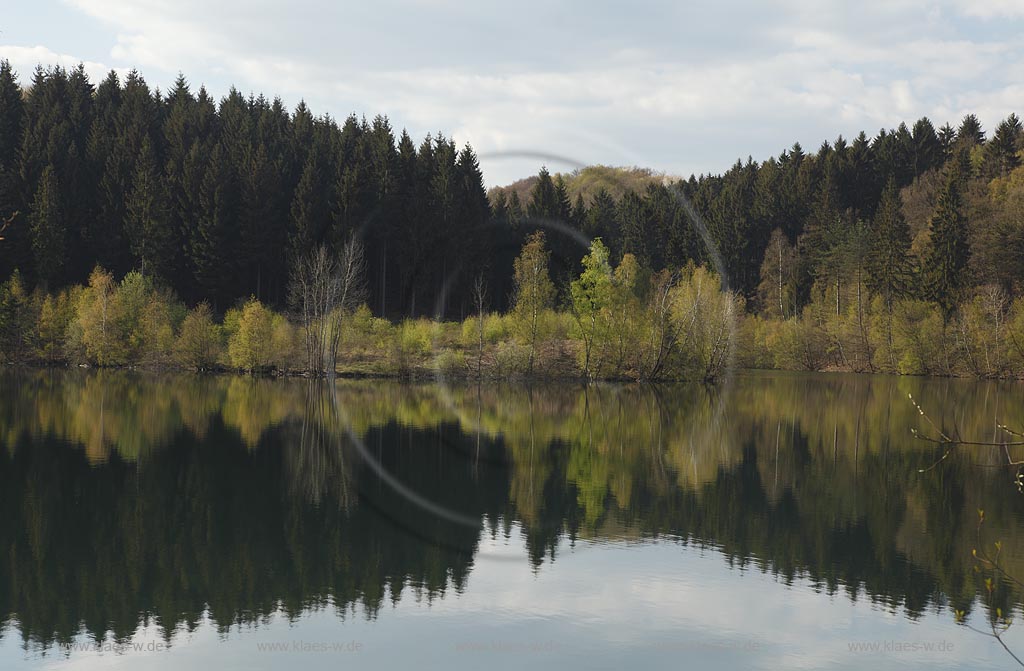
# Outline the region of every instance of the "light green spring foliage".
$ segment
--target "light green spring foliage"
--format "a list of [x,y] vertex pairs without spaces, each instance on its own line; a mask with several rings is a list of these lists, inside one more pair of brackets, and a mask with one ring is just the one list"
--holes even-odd
[[118,284],[107,271],[97,268],[91,274],[88,286],[78,296],[75,320],[68,325],[69,354],[77,354],[84,362],[104,366],[169,363],[177,330],[186,310],[169,292],[156,288],[151,279],[132,271]]
[[[483,320],[483,335],[485,346],[492,346],[513,338],[513,320],[510,315],[504,315],[497,313],[486,313]],[[461,325],[460,342],[461,346],[468,351],[475,349],[478,345],[478,332],[479,324],[477,315],[465,318]]]
[[116,300],[117,285],[110,273],[100,268],[95,268],[90,276],[88,286],[82,294],[78,304],[76,324],[76,340],[81,343],[82,354],[86,361],[103,366],[124,364],[127,360],[128,343],[124,342],[124,334],[119,332],[119,326],[122,320],[121,303]]
[[997,377],[1008,369],[1010,353],[1008,345],[1013,346],[1007,332],[1007,311],[1009,300],[1005,292],[999,287],[987,287],[961,305],[959,315],[954,324],[953,333],[964,365],[970,374],[979,377]]
[[240,369],[252,371],[261,370],[269,366],[271,355],[271,343],[274,333],[274,315],[258,299],[250,298],[237,315],[237,322],[233,316],[232,322],[234,327],[228,341],[228,354],[231,365]]
[[1007,318],[1005,335],[1007,364],[1010,371],[1015,372],[1024,371],[1024,300],[1018,299],[1013,302]]
[[250,298],[241,308],[229,311],[225,316],[223,331],[227,338],[227,362],[231,367],[252,372],[257,372],[273,369],[284,371],[301,369],[302,354],[298,329],[283,316],[269,309],[256,298]]
[[26,291],[20,274],[16,271],[12,276],[0,289],[0,335],[3,339],[0,349],[0,361],[18,362],[28,356],[31,350],[31,334],[33,330],[34,320],[31,297]]
[[914,375],[953,375],[983,377],[1019,377],[1024,374],[1024,297],[1012,301],[999,287],[989,286],[981,288],[960,304],[952,317],[944,319],[943,308],[933,302],[910,298],[897,300],[890,307],[884,297],[876,295],[858,307],[854,304],[836,314],[834,298],[825,291],[806,307],[800,317],[786,320],[771,320],[750,316],[744,317],[739,365],[796,370],[846,370]]
[[941,316],[929,302],[915,300],[906,300],[898,303],[894,313],[894,345],[898,354],[897,371],[902,374],[924,374],[945,372],[942,362],[943,326]]
[[569,335],[576,343],[579,372],[586,377],[617,378],[646,378],[654,325],[650,306],[644,299],[650,297],[650,278],[645,275],[634,255],[627,252],[613,270],[609,257],[609,251],[600,239],[595,239],[588,254],[583,260],[583,270],[580,276],[570,284],[571,311],[573,320]]
[[68,341],[67,335],[75,319],[77,307],[83,288],[75,286],[61,291],[57,294],[44,296],[39,308],[37,323],[37,355],[43,362],[56,363],[64,360]]
[[[691,265],[677,272],[650,273],[629,253],[614,266],[604,242],[595,239],[579,276],[568,287],[568,302],[562,311],[554,308],[554,287],[547,270],[548,255],[543,236],[531,236],[516,263],[517,291],[512,312],[483,316],[483,345],[480,349],[480,322],[475,315],[460,323],[417,319],[394,323],[375,317],[365,305],[346,317],[340,362],[341,370],[382,374],[508,377],[578,377],[628,379],[714,379],[731,366],[991,377],[1024,375],[1024,298],[1013,299],[996,285],[977,288],[947,316],[936,302],[907,298],[890,299],[868,290],[867,281],[817,284],[801,314],[785,319],[748,315],[742,298],[722,288],[720,277],[705,267]],[[28,293],[17,273],[0,287],[0,359],[13,362],[84,363],[101,366],[172,365],[202,370],[222,365],[246,371],[296,371],[304,366],[300,328],[255,299],[227,311],[219,324],[208,304],[189,309],[141,273],[130,273],[119,282],[109,273],[97,267],[85,287],[70,287],[56,294]]]
[[673,315],[684,335],[682,347],[686,377],[709,380],[719,376],[727,366],[733,352],[736,324],[743,311],[742,299],[730,292],[722,290],[721,281],[718,275],[704,267],[691,265],[683,271],[683,277],[676,286],[675,311]]
[[224,348],[223,328],[215,323],[212,311],[208,303],[203,302],[188,312],[182,323],[175,345],[175,355],[179,364],[198,370],[207,370],[216,366],[220,359]]
[[582,259],[583,270],[578,278],[570,283],[570,295],[574,320],[573,336],[582,342],[580,366],[584,375],[589,377],[592,372],[591,364],[595,348],[600,349],[605,343],[609,329],[615,282],[607,248],[598,237],[591,243],[590,252]]

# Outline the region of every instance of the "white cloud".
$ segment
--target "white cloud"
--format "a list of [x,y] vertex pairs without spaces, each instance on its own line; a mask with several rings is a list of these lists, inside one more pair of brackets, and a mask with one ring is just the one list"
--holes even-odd
[[984,19],[991,19],[1005,17],[1015,18],[1024,16],[1024,0],[957,0],[958,7],[964,15]]
[[[87,61],[68,54],[59,53],[40,45],[30,47],[0,44],[0,59],[7,59],[19,75],[19,79],[24,85],[30,83],[32,74],[38,65],[51,66],[58,65],[68,69],[76,67],[81,63],[90,78],[94,83],[100,81],[112,68],[104,64],[91,61]],[[126,73],[128,69],[121,69],[120,74]]]

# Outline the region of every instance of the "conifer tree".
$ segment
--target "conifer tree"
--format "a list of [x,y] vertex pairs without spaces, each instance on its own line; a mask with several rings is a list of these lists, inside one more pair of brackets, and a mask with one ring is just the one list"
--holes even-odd
[[571,225],[571,205],[566,184],[563,177],[560,173],[554,181],[555,189],[555,196],[557,204],[557,219],[564,224]]
[[[460,270],[462,277],[476,277],[484,267],[486,259],[491,257],[492,251],[486,225],[491,217],[491,207],[484,188],[482,172],[476,155],[471,146],[467,145],[459,153],[455,169],[456,181],[455,204],[457,221],[461,222],[459,235],[462,239],[461,248],[464,255]],[[466,283],[460,283],[454,299],[468,306],[472,298]]]
[[126,272],[130,267],[130,253],[124,230],[124,205],[126,190],[119,157],[115,152],[116,136],[116,125],[122,98],[121,84],[117,74],[111,71],[97,87],[94,100],[94,112],[86,148],[86,156],[90,169],[93,173],[93,215],[83,231],[86,247],[90,253],[90,261],[119,273]]
[[584,229],[587,219],[587,210],[582,193],[578,193],[572,208],[569,223],[574,230],[581,231]]
[[1020,120],[1016,114],[1012,114],[998,125],[991,141],[986,146],[985,166],[987,175],[991,177],[1004,177],[1020,165],[1020,158],[1018,153],[1024,134]]
[[956,138],[956,132],[950,124],[946,123],[938,130],[938,137],[940,145],[942,149],[942,161],[948,160],[951,155]]
[[530,193],[530,201],[528,207],[528,214],[531,219],[538,219],[559,221],[562,211],[560,195],[550,174],[546,167],[542,167],[538,174],[538,178]]
[[196,218],[196,225],[189,242],[189,258],[196,284],[202,295],[221,307],[232,298],[230,287],[230,279],[234,270],[232,260],[237,258],[232,252],[232,244],[237,242],[232,236],[236,204],[236,190],[233,178],[220,144],[213,148],[201,181]]
[[32,205],[31,216],[31,226],[32,246],[38,278],[44,285],[55,288],[62,284],[67,251],[66,244],[67,233],[61,201],[61,195],[57,176],[53,166],[48,165],[43,171]]
[[521,228],[525,214],[520,198],[517,192],[513,191],[509,197],[508,210],[508,218],[510,226],[514,229]]
[[150,141],[147,137],[143,142],[126,204],[126,227],[132,252],[143,275],[160,275],[168,269],[174,267],[175,236],[171,226],[168,208],[168,197],[163,176],[158,169]]
[[264,145],[251,143],[244,148],[239,167],[239,252],[244,261],[236,291],[238,295],[252,295],[259,299],[266,299],[268,286],[275,285],[275,280],[283,268],[280,250],[284,245],[282,226],[285,222],[280,204],[279,172],[271,161]]
[[291,207],[290,221],[289,252],[293,258],[302,258],[323,241],[330,215],[324,199],[326,189],[322,183],[323,175],[317,151],[310,153],[294,192]]
[[24,114],[22,94],[12,67],[8,60],[4,59],[0,61],[0,169],[7,170],[12,170],[17,156],[18,143],[20,139]]
[[[21,91],[14,72],[8,60],[0,60],[0,226],[9,221],[20,208],[18,196],[18,150],[22,132],[24,109]],[[0,255],[0,278],[6,278],[16,266],[17,261],[15,252],[18,246],[17,241],[19,236],[12,224],[3,235],[9,239],[4,243],[4,253]]]
[[894,307],[895,300],[911,293],[913,276],[909,252],[911,243],[910,231],[902,212],[900,196],[894,180],[890,180],[882,194],[872,225],[872,236],[867,258],[868,286],[870,290],[882,296],[885,308],[884,332],[885,336],[884,350],[887,355],[888,365],[891,370],[897,369],[893,327]]
[[[879,183],[874,153],[866,135],[862,130],[851,145],[849,153],[850,170],[849,201],[857,216],[868,218],[872,216],[878,203],[879,192],[883,185]],[[785,215],[780,219],[785,227]]]
[[610,193],[602,186],[595,195],[587,214],[587,220],[583,230],[592,238],[601,238],[613,250],[618,249],[617,239],[615,235],[616,221],[616,204]]
[[914,124],[912,132],[912,169],[913,177],[918,177],[940,164],[943,158],[942,154],[943,150],[941,142],[930,120],[926,117],[922,117]]
[[959,300],[962,287],[966,284],[966,270],[970,254],[966,219],[964,215],[956,171],[950,171],[944,190],[940,194],[936,209],[930,223],[930,242],[923,266],[929,297],[941,307],[946,318],[951,316]]
[[891,307],[894,300],[906,294],[910,290],[911,272],[909,254],[911,241],[909,228],[902,212],[899,193],[894,179],[890,179],[883,192],[872,226],[872,243],[869,251],[868,262],[869,288],[884,297],[887,306]]
[[976,145],[983,144],[985,140],[985,134],[980,122],[975,114],[967,114],[962,120],[956,134],[956,143],[970,148]]
[[633,191],[628,191],[619,202],[616,209],[616,226],[620,235],[619,246],[615,251],[620,259],[622,255],[629,253],[634,255],[641,265],[646,265],[648,261],[648,235],[647,226],[648,220],[645,201]]

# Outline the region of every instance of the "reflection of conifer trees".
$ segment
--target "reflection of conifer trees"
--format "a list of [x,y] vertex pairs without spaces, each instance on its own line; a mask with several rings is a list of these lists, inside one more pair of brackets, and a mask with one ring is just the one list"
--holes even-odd
[[[292,615],[333,602],[341,615],[355,609],[373,618],[386,598],[397,599],[406,588],[427,600],[464,585],[481,530],[442,524],[415,510],[384,511],[378,500],[344,509],[334,505],[316,505],[290,494],[288,430],[272,431],[252,453],[230,428],[216,420],[201,443],[191,437],[175,440],[137,466],[126,463],[115,454],[102,466],[90,466],[83,453],[51,440],[22,441],[20,448],[0,454],[0,512],[7,520],[0,532],[0,612],[13,615],[24,638],[42,646],[71,640],[82,624],[92,634],[129,638],[142,618],[152,618],[167,631],[181,623],[193,628],[206,611],[219,627],[257,620],[280,609]],[[498,518],[508,490],[488,476],[476,491],[468,478],[447,482],[465,510]],[[427,450],[411,450],[407,458],[387,458],[400,477],[412,480],[436,460]],[[389,514],[422,530],[419,537],[382,516]],[[369,481],[365,489],[373,492],[379,485]]]
[[[971,465],[1002,454],[955,454],[931,475],[916,472],[936,458],[930,446],[909,439],[918,411],[903,400],[910,391],[937,418],[957,423],[964,435],[981,435],[993,418],[1024,415],[1021,398],[1003,383],[837,376],[751,375],[723,387],[455,387],[442,391],[430,385],[182,376],[159,378],[120,371],[4,372],[0,372],[0,581],[0,614],[14,619],[23,636],[40,644],[69,640],[79,629],[128,637],[145,616],[167,629],[195,625],[207,613],[220,626],[250,621],[281,609],[292,615],[333,602],[340,611],[374,616],[381,605],[410,588],[428,600],[465,586],[483,534],[506,534],[518,524],[526,539],[527,559],[538,569],[576,538],[661,537],[718,548],[731,562],[773,572],[785,581],[806,579],[826,592],[862,596],[915,616],[942,603],[969,611],[978,587],[970,562],[977,507],[986,509],[988,533],[1002,541],[1010,573],[1024,574],[1024,536],[1017,521],[1024,515],[1024,499],[1007,490],[1005,472]],[[421,497],[478,524],[446,520],[399,495],[376,475],[368,457]],[[1010,591],[1004,609],[1022,598]]]

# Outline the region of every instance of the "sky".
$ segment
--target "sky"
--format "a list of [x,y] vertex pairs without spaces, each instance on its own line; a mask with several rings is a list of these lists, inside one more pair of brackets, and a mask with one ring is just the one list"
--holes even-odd
[[1024,113],[1024,0],[946,0],[934,3],[893,0],[737,3],[727,0],[680,2],[577,2],[522,0],[514,4],[441,0],[379,0],[357,3],[322,0],[9,0],[0,17],[0,58],[8,58],[27,84],[36,64],[84,65],[95,83],[108,71],[137,69],[151,85],[166,90],[179,73],[220,99],[233,85],[243,92],[279,96],[290,108],[304,99],[316,114],[388,116],[395,128],[407,128],[416,140],[438,131],[477,150],[488,185],[505,184],[547,165],[554,172],[589,164],[636,165],[676,175],[723,172],[739,158],[766,159],[798,141],[809,151],[841,135],[847,138],[928,116],[938,127],[973,111],[989,131],[1011,112]]

